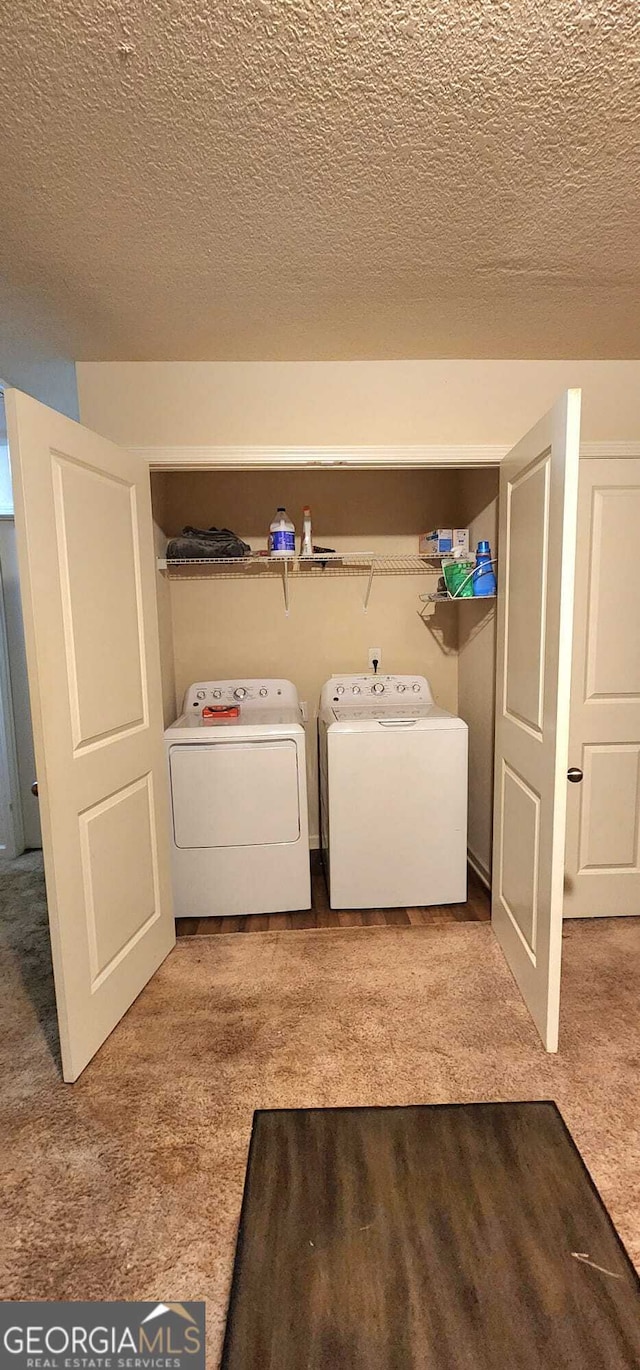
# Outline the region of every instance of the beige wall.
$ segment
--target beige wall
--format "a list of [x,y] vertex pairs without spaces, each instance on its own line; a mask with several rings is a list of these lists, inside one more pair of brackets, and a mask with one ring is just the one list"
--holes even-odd
[[[496,631],[495,604],[484,604],[479,600],[459,606],[458,702],[460,715],[469,725],[469,782],[468,845],[470,854],[481,873],[488,877],[491,869]],[[480,538],[489,538],[493,553],[497,555],[498,493],[498,470],[465,471],[461,486],[461,523],[470,527],[471,546],[475,547]]]
[[[425,622],[420,616],[419,592],[436,585],[433,576],[380,576],[374,581],[368,612],[362,611],[366,580],[361,574],[324,579],[315,571],[313,577],[292,581],[290,614],[286,618],[281,581],[263,577],[170,582],[177,706],[186,687],[195,680],[263,675],[291,677],[308,706],[310,832],[317,836],[316,711],[321,686],[332,673],[368,670],[368,647],[381,647],[383,671],[426,674],[442,706],[457,712],[457,606],[439,606],[435,617]],[[266,531],[277,504],[284,502],[298,527],[303,502],[312,504],[315,542],[326,546],[416,552],[419,531],[454,521],[459,504],[458,473],[448,472],[345,472],[161,474],[153,478],[154,516],[170,536],[188,523],[230,525],[255,548],[265,545]]]
[[251,444],[262,445],[461,443],[505,444],[515,442],[568,386],[583,386],[583,438],[590,441],[606,439],[635,440],[640,434],[640,361],[442,361],[251,363],[164,362],[152,363],[78,363],[77,374],[81,422],[120,443],[135,445]]

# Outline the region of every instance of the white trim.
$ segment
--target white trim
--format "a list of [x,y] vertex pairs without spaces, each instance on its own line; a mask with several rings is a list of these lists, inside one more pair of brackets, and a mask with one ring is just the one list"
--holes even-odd
[[580,459],[635,459],[640,457],[640,441],[599,441],[595,442],[580,442]]
[[490,894],[491,892],[491,877],[489,869],[481,860],[468,849],[467,852],[467,859],[469,865]]
[[212,467],[223,469],[270,469],[324,467],[406,467],[466,465],[484,466],[497,464],[508,449],[505,445],[449,445],[286,446],[156,446],[134,447],[130,450],[147,461],[155,469],[189,466],[193,469]]
[[[132,446],[129,451],[147,461],[151,469],[214,469],[227,470],[321,468],[397,468],[478,467],[497,466],[510,449],[510,444],[418,444],[414,445],[308,446],[205,445],[201,446]],[[613,441],[582,442],[580,452],[582,458],[640,458],[640,441]]]

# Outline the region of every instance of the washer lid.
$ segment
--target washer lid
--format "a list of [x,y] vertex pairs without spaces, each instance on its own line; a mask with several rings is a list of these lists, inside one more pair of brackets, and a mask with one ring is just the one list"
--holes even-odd
[[415,729],[419,731],[425,731],[437,729],[458,730],[466,730],[467,726],[462,719],[434,705],[416,703],[396,706],[383,704],[365,706],[333,705],[329,715],[329,720],[333,714],[334,723],[329,723],[330,728],[346,732],[361,732],[375,730],[399,731]]
[[397,705],[371,702],[365,705],[346,705],[334,706],[333,712],[337,720],[349,719],[353,720],[418,719],[423,719],[436,715],[440,715],[444,712],[432,704],[422,703]]

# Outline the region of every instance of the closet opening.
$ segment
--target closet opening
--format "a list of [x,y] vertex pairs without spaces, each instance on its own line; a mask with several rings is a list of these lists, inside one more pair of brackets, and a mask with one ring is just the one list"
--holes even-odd
[[[442,566],[419,560],[420,536],[434,529],[468,528],[471,552],[485,539],[497,559],[498,467],[422,469],[323,469],[156,471],[151,475],[165,728],[181,714],[185,693],[193,683],[286,678],[298,691],[306,737],[306,775],[312,896],[312,909],[178,918],[178,934],[334,926],[354,926],[484,920],[490,917],[495,661],[495,599],[429,600],[438,590]],[[374,658],[381,678],[427,679],[436,706],[465,721],[468,731],[467,832],[468,882],[467,899],[453,903],[357,908],[331,907],[321,855],[322,833],[318,755],[319,703],[323,685],[333,676],[370,676]],[[164,566],[168,543],[187,529],[228,529],[257,553],[266,551],[270,524],[281,506],[295,526],[296,562],[285,569],[270,559],[205,566]],[[326,549],[324,564],[298,562],[304,507],[311,509],[313,546]]]

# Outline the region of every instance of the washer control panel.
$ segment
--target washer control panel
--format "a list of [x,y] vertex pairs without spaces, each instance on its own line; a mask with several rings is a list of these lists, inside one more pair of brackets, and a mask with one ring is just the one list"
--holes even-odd
[[189,687],[184,697],[183,714],[201,713],[205,705],[240,705],[242,709],[298,707],[298,692],[291,681],[278,679],[243,679],[203,682],[196,682]]
[[428,681],[423,676],[368,674],[335,676],[323,687],[323,698],[344,705],[351,703],[362,705],[369,701],[384,702],[389,704],[407,702],[407,694],[416,702],[433,703],[433,698]]

